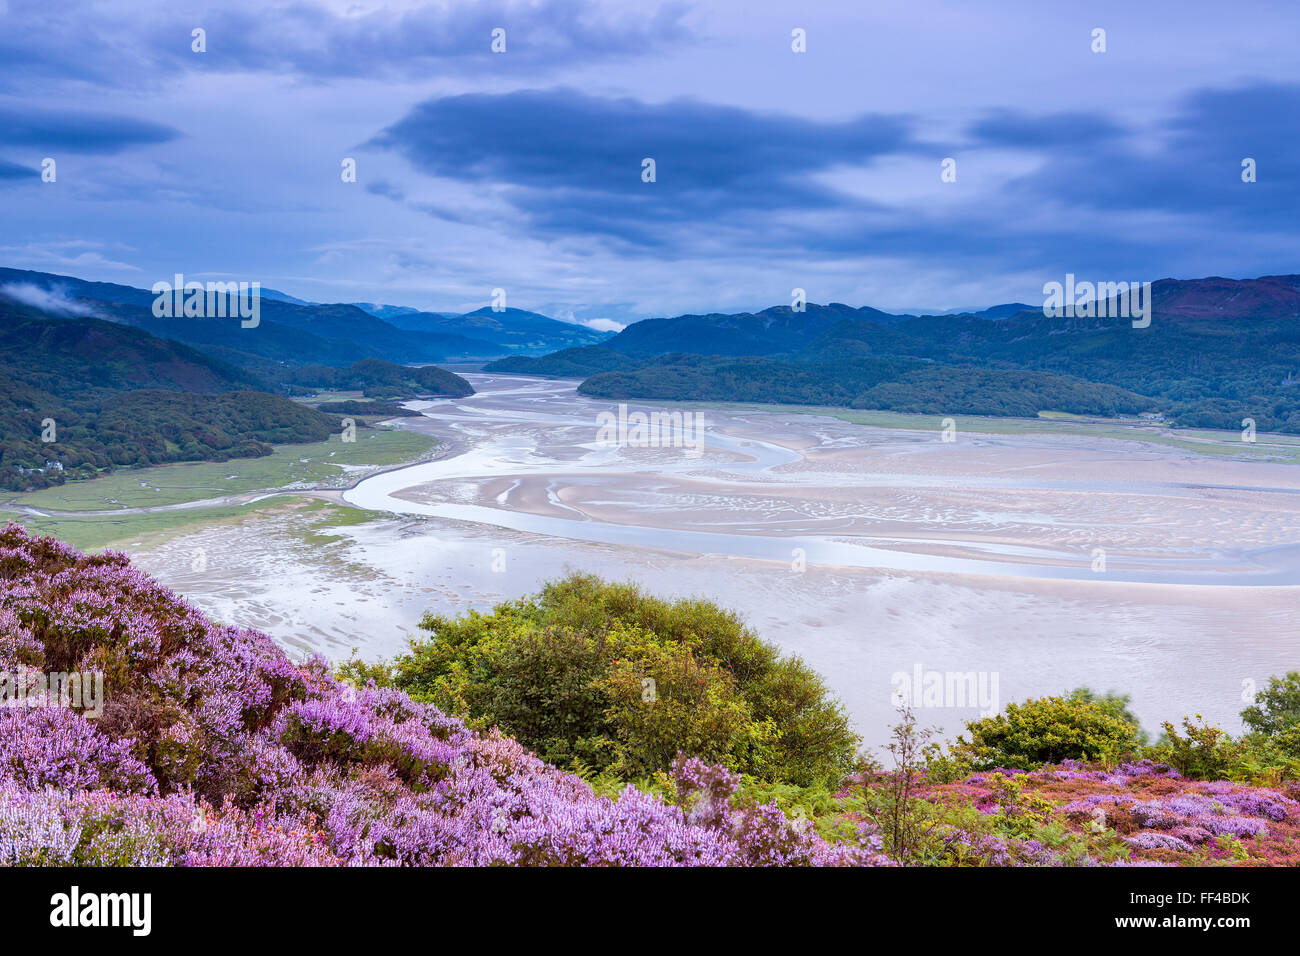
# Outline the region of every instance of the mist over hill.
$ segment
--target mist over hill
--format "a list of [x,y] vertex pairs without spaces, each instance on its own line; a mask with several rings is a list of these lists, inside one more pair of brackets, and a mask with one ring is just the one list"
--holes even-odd
[[601,343],[611,335],[523,310],[509,308],[497,313],[488,307],[462,315],[419,311],[405,307],[371,304],[311,303],[274,290],[261,289],[259,322],[255,328],[244,328],[226,318],[199,316],[183,318],[157,317],[152,310],[157,296],[150,290],[47,273],[0,268],[0,294],[62,317],[92,316],[144,329],[156,336],[184,342],[218,354],[237,365],[252,366],[265,361],[293,364],[345,365],[366,357],[400,363],[485,359],[514,355],[535,355],[561,348]]

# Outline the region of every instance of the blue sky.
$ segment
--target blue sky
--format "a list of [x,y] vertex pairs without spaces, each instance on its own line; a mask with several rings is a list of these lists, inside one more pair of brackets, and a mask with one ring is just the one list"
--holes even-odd
[[[245,279],[318,301],[379,301],[441,311],[477,309],[504,287],[509,305],[597,325],[686,312],[733,311],[786,303],[797,286],[813,301],[902,309],[945,309],[1041,299],[1042,284],[1065,275],[1113,281],[1300,272],[1300,194],[1300,3],[811,2],[607,3],[590,0],[248,3],[0,1],[0,264],[144,286],[173,275]],[[341,182],[342,159],[356,159],[358,182]],[[956,159],[956,182],[940,182],[941,160]],[[56,159],[57,182],[40,181],[43,158]],[[1241,182],[1243,158],[1256,160],[1258,182]],[[191,30],[206,30],[207,53],[191,51]],[[655,158],[657,182],[641,182],[643,158]],[[492,30],[505,29],[506,53],[491,52]],[[791,51],[793,29],[805,30],[807,53]],[[1093,29],[1106,30],[1106,52],[1093,53]]]

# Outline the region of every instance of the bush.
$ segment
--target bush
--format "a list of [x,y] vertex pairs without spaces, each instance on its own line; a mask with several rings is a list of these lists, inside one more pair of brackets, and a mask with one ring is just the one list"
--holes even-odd
[[1137,727],[1093,701],[1056,697],[1046,697],[1008,706],[1005,714],[966,723],[971,740],[960,737],[954,751],[978,769],[1006,768],[1028,770],[1066,760],[1090,761],[1116,758],[1135,751],[1140,744]]
[[1196,723],[1185,716],[1182,721],[1184,737],[1169,722],[1165,722],[1163,738],[1151,751],[1156,758],[1169,764],[1186,777],[1201,780],[1232,780],[1277,786],[1286,781],[1300,779],[1300,726],[1291,725],[1273,735],[1256,732],[1235,740],[1225,731],[1206,722]]
[[1110,691],[1104,694],[1097,694],[1084,685],[1071,691],[1065,700],[1077,702],[1095,703],[1105,711],[1131,725],[1139,742],[1145,744],[1149,736],[1142,728],[1139,720],[1130,708],[1132,699],[1130,695]]
[[1256,695],[1254,703],[1241,712],[1242,721],[1261,737],[1284,742],[1284,748],[1295,756],[1300,758],[1300,672],[1290,671],[1282,678],[1270,677],[1267,687]]
[[702,600],[665,601],[647,595],[634,585],[609,583],[593,576],[575,574],[547,585],[539,595],[498,606],[490,616],[474,612],[456,619],[427,614],[420,626],[434,636],[416,641],[386,669],[353,661],[343,667],[345,676],[388,682],[416,698],[462,717],[479,730],[496,726],[554,764],[627,779],[668,770],[679,751],[764,780],[807,786],[837,783],[853,770],[858,741],[840,704],[829,697],[822,679],[799,660],[783,657],[732,614]]

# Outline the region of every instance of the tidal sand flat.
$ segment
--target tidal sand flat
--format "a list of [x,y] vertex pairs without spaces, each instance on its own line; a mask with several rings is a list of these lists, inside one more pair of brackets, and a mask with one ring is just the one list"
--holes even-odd
[[[922,721],[954,733],[985,706],[1087,685],[1127,692],[1149,730],[1194,710],[1233,729],[1250,684],[1297,666],[1300,587],[1300,470],[1244,449],[1241,457],[1207,456],[1159,442],[1063,433],[985,434],[961,428],[945,442],[941,421],[914,430],[871,427],[820,416],[746,408],[703,409],[702,447],[637,447],[600,442],[598,416],[618,406],[577,395],[574,382],[472,374],[474,397],[419,404],[425,416],[402,425],[453,441],[448,456],[366,478],[339,498],[375,518],[314,534],[310,514],[283,514],[197,531],[137,554],[137,561],[218,618],[264,629],[286,646],[339,659],[356,649],[368,659],[400,650],[425,609],[452,614],[522,595],[570,569],[635,580],[665,595],[701,595],[740,612],[763,636],[800,655],[827,678],[870,745],[883,742],[892,714],[893,675],[915,671],[980,675],[999,700],[945,700],[917,711]],[[190,567],[196,547],[208,556],[204,572]]]

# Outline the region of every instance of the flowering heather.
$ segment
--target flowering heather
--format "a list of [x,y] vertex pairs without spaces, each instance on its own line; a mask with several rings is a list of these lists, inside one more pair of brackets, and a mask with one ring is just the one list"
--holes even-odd
[[319,659],[295,666],[264,634],[216,624],[136,569],[119,552],[90,557],[10,524],[0,532],[0,669],[103,672],[105,679],[104,713],[96,722],[69,708],[33,707],[0,711],[0,864],[161,865],[872,865],[888,863],[867,834],[862,843],[831,843],[789,822],[777,806],[733,807],[737,777],[696,761],[678,761],[681,805],[628,788],[616,800],[598,796],[579,778],[551,767],[506,736],[471,732],[459,721],[393,690],[357,689],[334,679]]
[[[921,797],[947,807],[974,807],[987,823],[1011,833],[1030,822],[1062,826],[1082,840],[1083,852],[1072,861],[1082,864],[1111,863],[1115,865],[1168,864],[1300,865],[1300,804],[1295,795],[1230,782],[1187,780],[1167,766],[1143,759],[1108,770],[1091,769],[1071,761],[1014,776],[1020,806],[1008,808],[1005,785],[999,788],[996,773],[977,773],[960,782],[923,788]],[[1032,840],[1014,838],[1001,843],[965,832],[954,841],[989,865],[1023,862],[1037,850],[1044,864],[1052,854]],[[1114,855],[1122,843],[1126,857]]]
[[[738,775],[698,759],[678,756],[670,775],[677,792],[666,798],[628,787],[611,800],[496,731],[481,733],[397,690],[355,687],[335,679],[320,659],[294,665],[263,633],[215,624],[114,553],[90,557],[12,525],[0,530],[0,669],[12,673],[91,671],[104,674],[103,714],[97,721],[62,706],[0,708],[0,865],[380,865],[761,866],[888,865],[884,835],[870,813],[871,780],[848,785],[822,837],[811,820],[789,820],[778,806],[740,798]],[[915,795],[934,809],[925,864],[1021,866],[1205,864],[1300,865],[1300,807],[1294,794],[1222,781],[1188,781],[1166,766],[1143,760],[1105,768],[1067,761],[1037,770],[993,769],[947,785],[920,780]]]

